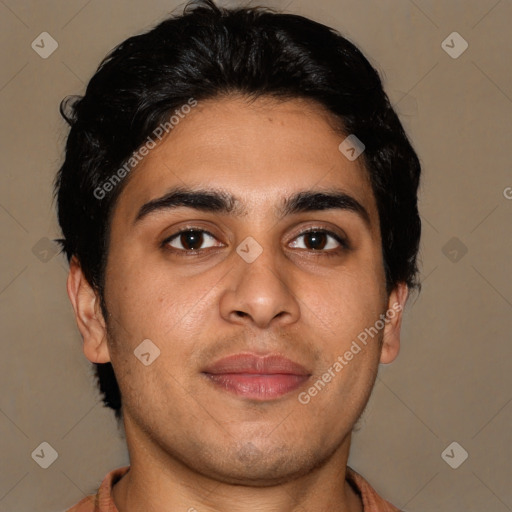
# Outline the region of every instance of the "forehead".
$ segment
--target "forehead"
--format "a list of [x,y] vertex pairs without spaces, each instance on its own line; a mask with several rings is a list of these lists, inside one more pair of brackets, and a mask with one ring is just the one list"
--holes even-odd
[[369,178],[361,158],[350,162],[339,150],[339,146],[346,136],[338,128],[335,118],[313,101],[298,99],[279,101],[265,97],[250,102],[241,96],[202,101],[189,113],[181,118],[169,134],[138,164],[129,177],[119,198],[114,216],[129,221],[134,220],[141,205],[164,194],[176,186],[208,188],[225,191],[239,199],[244,206],[237,211],[250,212],[276,211],[276,204],[299,190],[335,188],[346,192],[365,206],[371,217],[378,217]]

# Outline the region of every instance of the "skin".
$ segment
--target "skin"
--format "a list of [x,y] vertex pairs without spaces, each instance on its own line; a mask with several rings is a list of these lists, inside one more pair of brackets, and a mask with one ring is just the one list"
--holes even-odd
[[[343,138],[328,113],[311,101],[295,99],[284,102],[262,97],[250,103],[242,97],[234,96],[200,102],[140,164],[129,177],[114,209],[107,266],[105,298],[109,316],[102,317],[98,295],[86,281],[76,258],[72,258],[67,288],[82,336],[85,356],[92,362],[112,362],[121,390],[131,469],[113,488],[113,497],[119,512],[192,510],[203,511],[362,511],[362,502],[345,479],[351,432],[369,398],[380,363],[391,363],[399,352],[401,311],[306,406],[298,401],[298,393],[308,389],[350,346],[354,339],[396,303],[404,307],[408,288],[402,283],[386,294],[378,211],[361,157],[352,163],[337,150]],[[240,352],[279,353],[305,366],[313,375],[301,388],[272,401],[247,400],[217,388],[200,373],[205,366],[224,356]],[[225,190],[239,199],[246,212],[241,215],[206,212],[185,206],[152,214],[134,224],[139,207],[177,185]],[[282,216],[275,213],[283,199],[301,190],[325,190],[333,187],[344,191],[362,204],[369,214],[369,226],[354,211],[332,209]],[[161,242],[184,227],[190,227],[210,231],[215,238],[203,238],[202,253],[186,256],[178,238],[171,242],[176,252],[161,247]],[[313,250],[304,231],[311,227],[329,230],[348,238],[349,250],[328,236],[325,249]],[[146,367],[132,353],[143,339],[150,339],[160,350],[160,357]],[[235,250],[247,236],[254,238],[264,250],[252,263],[245,262]]]

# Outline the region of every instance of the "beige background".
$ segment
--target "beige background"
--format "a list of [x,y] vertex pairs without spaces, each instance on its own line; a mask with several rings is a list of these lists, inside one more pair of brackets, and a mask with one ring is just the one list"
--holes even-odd
[[[511,232],[512,188],[512,78],[510,69],[512,6],[511,0],[429,1],[284,0],[266,3],[334,26],[357,44],[382,73],[385,86],[425,166],[420,203],[424,229],[421,252],[423,291],[408,307],[400,358],[382,369],[372,398],[355,437],[350,464],[365,475],[381,494],[409,512],[451,511],[503,512],[512,510],[512,325]],[[1,66],[0,70],[1,142],[0,226],[1,230],[0,296],[1,340],[0,377],[0,437],[2,445],[0,477],[0,512],[61,512],[95,489],[107,471],[129,462],[112,413],[101,406],[65,291],[66,265],[47,240],[59,236],[51,198],[53,177],[60,163],[67,129],[58,114],[58,102],[68,94],[81,93],[103,56],[118,42],[155,24],[178,3],[164,0],[49,0],[0,0]],[[48,31],[60,47],[47,59],[42,59],[30,46],[42,31]],[[47,469],[40,468],[30,455],[45,440],[58,452],[58,459]],[[470,44],[460,58],[452,59],[440,45],[455,30]],[[470,454],[458,469],[452,469],[440,455],[455,440]]]

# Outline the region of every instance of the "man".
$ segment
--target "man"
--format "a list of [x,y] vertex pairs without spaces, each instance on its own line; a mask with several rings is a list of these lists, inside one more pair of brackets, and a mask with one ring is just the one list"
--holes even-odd
[[421,231],[416,199],[421,167],[374,69],[356,47],[333,30],[299,16],[278,14],[264,9],[219,9],[210,0],[189,4],[182,15],[166,20],[148,33],[127,39],[106,58],[88,85],[85,96],[63,104],[62,111],[71,126],[64,162],[56,181],[59,220],[63,232],[62,245],[71,264],[67,287],[87,358],[95,364],[104,401],[124,423],[131,466],[109,472],[96,495],[85,498],[70,511],[304,511],[385,512],[398,510],[377,494],[364,478],[347,466],[352,429],[368,401],[380,363],[392,363],[399,351],[402,313],[410,290],[418,286],[416,259]]

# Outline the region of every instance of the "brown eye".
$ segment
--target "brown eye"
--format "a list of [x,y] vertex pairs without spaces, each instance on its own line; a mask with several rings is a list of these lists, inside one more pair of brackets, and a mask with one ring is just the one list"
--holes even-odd
[[314,251],[328,251],[337,249],[341,247],[347,247],[346,242],[337,235],[331,232],[324,230],[315,230],[307,231],[299,235],[295,240],[303,239],[303,243],[296,242],[292,242],[292,247]]
[[215,240],[215,237],[206,231],[202,230],[191,229],[182,231],[173,235],[164,242],[177,250],[186,251],[195,251],[210,247],[214,247],[214,244],[204,247],[203,245],[206,241]]
[[306,245],[308,249],[319,250],[324,249],[327,243],[328,237],[325,233],[319,232],[311,232],[304,235],[305,246]]

